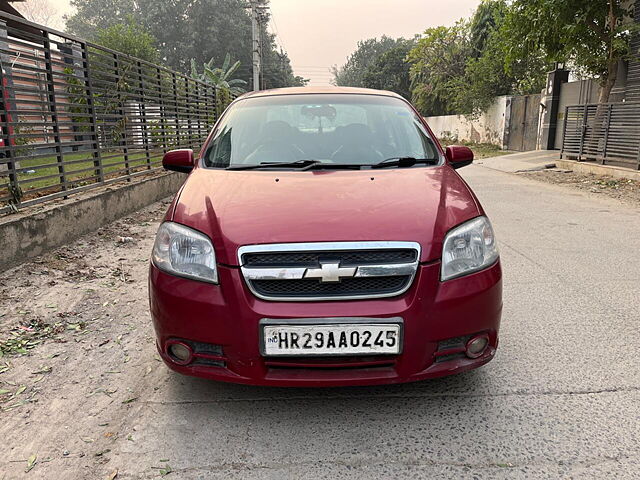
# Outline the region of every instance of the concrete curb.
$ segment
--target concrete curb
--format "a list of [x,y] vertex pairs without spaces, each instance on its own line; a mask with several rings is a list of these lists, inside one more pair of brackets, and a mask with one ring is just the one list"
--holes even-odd
[[605,175],[620,179],[621,178],[640,181],[640,171],[638,171],[627,168],[608,165],[603,165],[592,163],[580,162],[572,160],[561,159],[555,161],[557,168],[569,170],[578,173],[587,173],[599,175]]
[[62,245],[78,237],[91,232],[119,218],[176,193],[186,178],[185,175],[171,173],[158,175],[123,184],[115,184],[93,192],[49,205],[45,204],[44,209],[33,212],[26,211],[0,219],[0,236],[3,251],[0,257],[0,272]]

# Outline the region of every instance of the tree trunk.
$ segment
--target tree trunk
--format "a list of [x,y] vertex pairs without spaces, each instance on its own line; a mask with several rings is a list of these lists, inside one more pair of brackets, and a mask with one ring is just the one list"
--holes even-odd
[[607,43],[608,54],[607,59],[607,74],[603,81],[600,92],[598,102],[599,104],[608,103],[610,94],[617,79],[618,65],[618,58],[615,53],[613,42],[614,38],[614,34],[618,20],[614,8],[614,4],[617,4],[619,0],[609,0],[608,3],[609,9],[607,21],[609,32],[609,39]]
[[584,143],[583,157],[604,163],[603,155],[605,150],[604,146],[605,131],[608,127],[607,122],[607,111],[610,94],[616,82],[617,76],[618,59],[609,57],[608,63],[607,74],[601,86],[598,99],[598,103],[595,113],[589,113],[590,118],[587,121],[588,127],[586,131],[587,136]]
[[610,57],[608,61],[607,70],[607,75],[602,84],[598,100],[598,104],[608,103],[609,101],[610,94],[615,84],[617,79],[618,65],[618,59]]
[[607,122],[607,112],[608,108],[606,104],[609,102],[611,92],[617,80],[618,66],[619,59],[614,49],[613,42],[613,35],[617,22],[617,18],[614,12],[614,2],[617,0],[609,0],[609,12],[607,20],[609,27],[610,36],[607,47],[608,51],[607,66],[607,72],[601,84],[598,100],[598,104],[592,122],[588,118],[585,130],[586,139],[584,143],[585,147],[583,153],[583,157],[592,159],[604,164],[605,147],[604,142],[606,137],[605,132],[608,127]]

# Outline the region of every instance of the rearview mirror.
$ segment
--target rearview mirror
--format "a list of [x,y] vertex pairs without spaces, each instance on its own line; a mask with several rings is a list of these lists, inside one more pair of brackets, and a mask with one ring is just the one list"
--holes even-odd
[[474,155],[471,149],[465,146],[454,145],[446,147],[446,157],[448,162],[452,168],[457,169],[468,165],[472,163]]
[[183,173],[188,173],[192,171],[195,165],[193,150],[191,149],[176,149],[168,152],[164,154],[162,162],[164,168],[167,170],[175,171]]
[[303,106],[301,110],[302,114],[311,118],[323,117],[327,118],[331,120],[335,119],[337,112],[335,108],[329,105],[317,105],[312,106]]

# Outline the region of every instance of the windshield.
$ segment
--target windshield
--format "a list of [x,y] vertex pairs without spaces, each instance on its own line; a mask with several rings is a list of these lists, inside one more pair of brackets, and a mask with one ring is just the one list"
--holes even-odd
[[393,157],[412,157],[418,159],[439,159],[438,150],[414,112],[400,99],[385,96],[346,94],[303,94],[248,98],[233,105],[225,115],[203,157],[205,166],[220,168],[232,166],[314,160],[323,163],[372,165]]

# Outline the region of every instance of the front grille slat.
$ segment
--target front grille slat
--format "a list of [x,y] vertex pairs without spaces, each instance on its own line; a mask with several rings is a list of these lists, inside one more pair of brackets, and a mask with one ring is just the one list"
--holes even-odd
[[315,279],[289,280],[254,280],[252,283],[256,291],[265,296],[271,296],[275,297],[282,296],[286,297],[293,296],[333,296],[378,294],[392,293],[402,289],[411,278],[407,276],[401,277],[379,277],[347,278],[335,283],[322,283]]
[[[341,300],[365,298],[378,298],[399,295],[409,288],[417,270],[420,253],[420,245],[413,242],[337,242],[333,243],[260,245],[240,247],[239,259],[248,288],[259,298],[275,301],[298,301]],[[340,271],[339,276],[324,275],[324,269],[332,265]]]
[[281,369],[303,369],[326,370],[366,369],[375,368],[384,368],[393,367],[396,363],[396,357],[363,356],[354,357],[318,357],[314,358],[304,357],[273,359],[265,359],[265,365],[270,368]]

